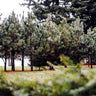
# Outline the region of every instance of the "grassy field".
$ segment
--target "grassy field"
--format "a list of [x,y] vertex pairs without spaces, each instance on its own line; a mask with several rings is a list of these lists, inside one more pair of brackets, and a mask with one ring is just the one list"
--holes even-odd
[[[16,66],[15,69],[15,71],[21,71],[22,69],[22,67],[20,66]],[[24,70],[27,71],[31,70],[30,66],[26,66],[25,65]],[[46,66],[44,67],[40,67],[40,70],[46,70],[50,68]],[[7,71],[11,71],[11,66],[7,66]],[[33,67],[34,70],[39,70],[39,67]],[[5,67],[1,66],[0,67],[1,68],[4,70],[4,68]]]
[[[12,83],[19,84],[22,82],[26,83],[35,81],[40,82],[42,82],[46,80],[52,79],[54,76],[59,75],[63,73],[63,71],[70,70],[71,67],[72,69],[72,66],[67,68],[62,67],[64,66],[59,67],[61,66],[57,67],[57,70],[51,71],[50,70],[46,71],[39,71],[29,72],[31,71],[27,72],[13,72],[5,73],[6,77],[5,75],[7,81]],[[81,72],[87,75],[88,74],[92,72],[95,74],[96,72],[96,67],[95,67],[92,69],[87,66],[82,66],[81,68]],[[30,67],[25,67],[25,70],[30,70]],[[21,70],[21,68],[20,67],[16,67],[16,70]],[[38,68],[34,67],[34,69],[38,70]],[[9,67],[8,70],[10,69]]]
[[[82,90],[82,94],[84,95],[78,95],[80,90],[79,91],[79,87],[81,87],[81,85],[84,90],[86,89],[86,90],[88,89],[84,86],[88,83],[88,88],[93,92],[92,86],[94,86],[94,87],[96,86],[95,81],[96,83],[96,78],[93,77],[96,77],[96,67],[92,68],[94,69],[89,68],[86,66],[82,66],[81,68],[74,66],[68,66],[68,68],[64,68],[63,66],[56,66],[56,70],[52,71],[47,70],[45,71],[36,71],[18,72],[4,72],[1,73],[1,77],[3,73],[4,78],[3,79],[5,82],[6,86],[9,86],[10,91],[11,89],[12,96],[92,96],[88,93],[90,95],[85,95]],[[4,87],[4,90],[7,90],[7,87]],[[20,70],[17,66],[16,69],[16,70]],[[30,67],[27,67],[25,68],[29,70]],[[78,91],[76,91],[75,92],[75,87],[76,89],[78,88]],[[72,95],[67,95],[70,93]],[[61,95],[63,94],[68,94],[66,95]],[[1,68],[0,68],[1,71],[3,69]],[[4,82],[2,81],[0,81],[0,82]],[[73,95],[76,94],[78,94],[77,95]],[[90,84],[92,85],[91,87]],[[48,94],[50,95],[45,95]],[[74,87],[73,85],[74,83]],[[87,92],[89,92],[88,90]],[[4,96],[6,96],[5,94]],[[9,96],[11,96],[10,94]],[[94,91],[95,93],[95,90]],[[57,94],[59,95],[56,95]]]
[[[36,71],[30,72],[32,71],[24,72],[18,72],[20,71],[16,72],[18,71],[14,72],[5,72],[4,75],[5,73],[5,78],[8,83],[14,84],[19,86],[21,84],[25,85],[24,86],[31,82],[37,81],[38,82],[42,82],[52,79],[52,78],[61,74],[65,72],[67,71],[65,70],[69,70],[74,68],[74,66],[70,66],[67,68],[62,67],[64,66],[58,66],[56,70],[52,71],[48,70],[44,71],[46,70],[42,71]],[[91,67],[86,66],[82,66],[81,68],[81,72],[87,75],[91,73],[92,73],[96,74],[96,67],[95,65],[93,69],[89,68]],[[25,70],[30,70],[30,68],[31,67],[27,66],[26,65]],[[16,67],[16,70],[21,70],[21,68],[20,67]],[[7,70],[11,70],[11,67],[7,67]],[[35,70],[38,70],[38,68],[34,67]],[[0,69],[1,70],[2,69],[3,70],[2,66]],[[49,68],[47,67],[46,67],[47,69]]]
[[43,81],[48,80],[52,78],[52,76],[53,78],[55,74],[56,76],[56,72],[54,71],[45,71],[41,72],[24,72],[20,73],[22,72],[10,73],[5,73],[6,75],[6,80],[9,82],[13,83],[17,85],[22,83],[23,81],[24,87],[27,83],[28,85],[28,82],[35,82],[33,81],[41,82],[45,82]]

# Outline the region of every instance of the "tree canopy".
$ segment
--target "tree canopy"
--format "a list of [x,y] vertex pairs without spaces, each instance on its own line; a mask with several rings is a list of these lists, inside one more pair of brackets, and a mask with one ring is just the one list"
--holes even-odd
[[95,23],[96,16],[95,18],[96,12],[96,4],[95,0],[77,0],[79,1],[75,0],[36,0],[38,1],[32,0],[24,0],[27,2],[23,4],[25,5],[29,5],[27,6],[32,7],[32,9],[35,15],[37,16],[38,20],[42,21],[46,19],[47,18],[47,14],[50,13],[52,14],[52,19],[56,24],[60,24],[60,21],[64,18],[62,17],[66,17],[67,18],[67,22],[71,22],[77,18],[79,16],[84,25],[84,30],[86,34],[88,32],[86,31],[90,28],[94,29],[92,28],[96,27],[96,21]]

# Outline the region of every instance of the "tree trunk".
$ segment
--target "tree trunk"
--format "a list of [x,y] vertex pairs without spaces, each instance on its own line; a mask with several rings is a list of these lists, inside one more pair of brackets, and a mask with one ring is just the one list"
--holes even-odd
[[8,71],[6,69],[7,59],[6,52],[5,54],[5,62],[3,63],[5,63],[4,67],[4,71]]
[[39,64],[39,72],[40,70],[40,62]]
[[66,67],[68,66],[64,65],[65,68],[68,68]]
[[24,48],[22,51],[22,71],[24,71]]
[[[53,66],[49,66],[49,70],[53,70],[54,69]],[[51,59],[50,57],[48,61],[52,62],[51,61]]]
[[88,68],[90,66],[91,62],[91,57],[89,55],[88,60]]
[[91,68],[93,68],[92,59],[91,57]]
[[10,56],[8,59],[8,66],[11,66],[10,61]]
[[11,59],[12,71],[15,71],[15,65],[14,62],[15,64],[14,59],[15,53],[14,48],[11,53]]
[[11,66],[11,52],[10,52],[8,60],[8,66]]
[[51,65],[49,69],[52,70],[54,69]]
[[32,54],[31,52],[30,57],[31,67],[31,71],[33,71],[33,67],[32,60]]

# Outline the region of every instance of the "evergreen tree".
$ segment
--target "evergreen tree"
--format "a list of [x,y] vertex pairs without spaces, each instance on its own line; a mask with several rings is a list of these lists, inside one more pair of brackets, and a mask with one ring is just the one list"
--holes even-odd
[[[26,33],[28,32],[25,31],[25,27],[26,27],[24,23],[24,13],[23,15],[20,22],[21,26],[20,27],[20,34],[21,36],[20,37],[18,50],[20,55],[21,53],[22,57],[22,65],[21,63],[22,67],[22,71],[24,71],[24,57],[26,52],[25,52],[27,48],[28,50],[27,46],[28,48],[27,44],[27,40],[28,36]],[[27,53],[26,55],[28,55]]]
[[7,60],[10,50],[10,45],[9,47],[10,43],[10,38],[6,35],[8,34],[7,27],[9,27],[5,25],[7,25],[6,19],[5,19],[0,26],[0,57],[5,58],[4,63],[4,69],[6,72],[6,68]]
[[93,66],[92,65],[93,61],[95,64],[94,60],[96,55],[96,43],[95,45],[96,39],[96,29],[94,28],[93,32],[90,28],[87,33],[88,34],[84,34],[80,37],[80,41],[79,45],[80,43],[79,48],[79,52],[81,52],[86,55],[89,59],[89,63],[91,64],[91,69]]
[[[51,17],[50,15],[49,15],[46,21],[47,22],[44,22],[40,25],[37,27],[38,32],[37,30],[34,34],[33,44],[34,44],[32,51],[33,49],[33,64],[34,62],[35,66],[40,66],[38,67],[42,66],[45,66],[47,61],[47,60],[53,62],[57,58],[59,53],[58,50],[59,50],[60,38],[61,34],[59,34],[58,26],[54,23],[52,22]],[[49,68],[52,69],[52,67]]]
[[11,53],[11,59],[12,71],[15,71],[15,63],[14,58],[15,60],[15,54],[18,48],[20,37],[20,26],[19,21],[14,12],[12,12],[12,14],[6,19],[4,27],[5,27],[3,31],[5,30],[6,34],[5,32],[6,35],[6,39],[5,39],[8,43],[9,49]]
[[79,16],[82,21],[83,23],[84,21],[84,30],[86,34],[88,32],[86,31],[90,28],[92,28],[96,27],[96,21],[95,23],[96,19],[95,17],[96,13],[96,4],[95,0],[36,0],[38,1],[32,0],[25,0],[28,2],[24,4],[30,6],[28,7],[32,6],[32,9],[34,13],[40,21],[42,21],[46,19],[47,18],[47,14],[50,13],[51,13],[53,17],[52,16],[53,21],[57,24],[60,24],[60,21],[64,18],[62,17],[66,17],[67,18],[67,22],[69,22],[69,23],[74,20]]
[[78,17],[79,16],[82,20],[84,23],[84,28],[86,33],[89,28],[94,28],[96,25],[96,21],[95,23],[96,19],[96,16],[95,18],[96,12],[96,4],[95,0],[72,0],[71,11],[74,17]]
[[[32,52],[33,44],[33,40],[34,32],[36,31],[36,27],[37,25],[35,19],[35,17],[31,14],[33,13],[28,13],[28,17],[24,20],[24,23],[25,33],[24,33],[26,37],[25,38],[25,42],[27,45],[27,53],[30,53],[28,55],[30,56],[31,70],[32,72],[33,70],[33,65],[32,61],[33,63],[32,58]],[[29,50],[29,51],[28,52],[28,50]]]
[[37,17],[37,19],[41,21],[42,23],[43,19],[45,22],[45,18],[46,19],[48,14],[51,13],[52,15],[52,20],[57,24],[61,23],[60,22],[63,18],[64,17],[68,18],[69,20],[70,14],[69,9],[70,11],[69,7],[70,9],[69,5],[70,7],[70,0],[36,0],[38,1],[34,0],[25,0],[28,2],[23,4],[24,5],[28,5],[30,8],[30,5],[34,13]]
[[[58,58],[60,54],[65,54],[71,57],[72,59],[72,56],[76,50],[74,50],[74,47],[77,47],[79,41],[78,38],[76,31],[75,33],[75,29],[74,27],[69,25],[66,20],[67,19],[63,19],[60,25],[59,26],[57,25],[53,22],[52,21],[51,16],[49,15],[45,23],[44,21],[39,27],[39,30],[35,32],[34,38],[33,40],[34,44],[33,49],[33,62],[36,66],[37,63],[38,66],[42,66],[46,65],[46,62],[49,61],[53,63],[54,62],[56,63],[59,58]],[[81,31],[81,25],[80,28],[78,24],[78,26],[80,29],[76,29],[80,31]]]

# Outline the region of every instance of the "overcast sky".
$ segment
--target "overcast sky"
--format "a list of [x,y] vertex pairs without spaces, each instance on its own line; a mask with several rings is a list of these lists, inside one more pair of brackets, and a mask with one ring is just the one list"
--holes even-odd
[[26,6],[20,6],[19,4],[25,1],[23,0],[1,0],[0,3],[0,13],[2,13],[2,18],[1,16],[2,19],[6,17],[8,17],[9,14],[13,11],[17,14],[22,14],[24,10],[24,12],[26,17],[26,12],[27,14],[28,10]]

